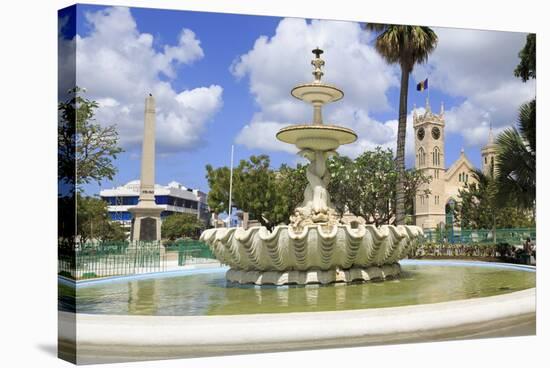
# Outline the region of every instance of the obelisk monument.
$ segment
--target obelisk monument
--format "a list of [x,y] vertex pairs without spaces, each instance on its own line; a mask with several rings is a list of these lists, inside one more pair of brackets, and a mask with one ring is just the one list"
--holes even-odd
[[140,190],[138,205],[128,210],[133,214],[131,234],[131,241],[159,241],[161,238],[161,219],[160,215],[163,209],[156,205],[154,193],[155,179],[155,101],[152,95],[150,94],[145,100],[145,116],[143,142],[142,148],[141,167]]

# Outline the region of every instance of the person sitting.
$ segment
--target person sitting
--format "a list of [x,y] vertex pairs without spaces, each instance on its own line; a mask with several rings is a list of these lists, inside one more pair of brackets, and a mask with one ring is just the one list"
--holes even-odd
[[523,253],[525,254],[526,260],[525,260],[527,264],[533,264],[536,260],[534,254],[534,247],[529,236],[528,238],[527,236],[526,240],[523,245]]
[[532,245],[530,237],[527,237],[526,240],[523,245],[523,249],[526,254],[530,256],[531,254],[532,256]]

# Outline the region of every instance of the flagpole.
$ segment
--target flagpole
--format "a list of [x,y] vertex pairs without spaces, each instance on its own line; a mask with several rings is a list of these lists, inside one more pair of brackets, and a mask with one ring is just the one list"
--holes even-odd
[[427,69],[426,67],[427,72],[427,76],[426,80],[428,81],[427,90],[428,105],[430,102],[430,88],[429,81],[430,69],[428,63],[428,57],[427,57],[426,61]]
[[230,175],[230,179],[229,198],[228,219],[228,227],[229,227],[231,219],[232,195],[232,191],[233,171],[233,165],[234,149],[234,145],[232,145],[231,148],[231,156]]

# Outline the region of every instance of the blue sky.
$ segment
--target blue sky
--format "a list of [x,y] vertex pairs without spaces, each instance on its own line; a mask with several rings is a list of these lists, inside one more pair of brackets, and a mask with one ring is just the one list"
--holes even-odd
[[[136,8],[114,8],[80,5],[77,9],[77,85],[87,88],[88,97],[100,102],[97,120],[104,125],[117,124],[125,152],[115,161],[119,171],[114,181],[102,183],[101,188],[117,186],[139,177],[140,134],[143,128],[143,100],[150,91],[157,99],[157,157],[156,182],[162,184],[175,180],[189,187],[208,191],[204,168],[207,163],[216,166],[228,165],[231,145],[235,143],[235,161],[264,153],[269,154],[274,168],[283,163],[295,164],[298,160],[292,149],[274,139],[274,132],[288,124],[308,122],[311,118],[310,107],[290,97],[291,86],[311,81],[310,50],[318,46],[325,49],[325,80],[345,90],[345,99],[326,108],[325,120],[355,129],[360,137],[358,143],[341,149],[341,153],[353,156],[377,145],[394,148],[399,95],[399,69],[384,62],[373,49],[373,36],[355,23]],[[523,83],[513,76],[513,69],[518,62],[517,54],[525,42],[525,34],[518,33],[435,28],[440,40],[437,48],[427,64],[415,68],[409,84],[409,113],[415,105],[424,107],[426,93],[416,92],[417,81],[429,78],[432,110],[439,112],[441,101],[446,107],[446,166],[451,166],[462,148],[474,165],[480,166],[480,148],[486,142],[490,123],[497,133],[514,123],[518,106],[535,95],[535,82]],[[413,165],[412,125],[408,125],[407,164]],[[85,189],[88,194],[99,193],[99,185],[88,185]]]

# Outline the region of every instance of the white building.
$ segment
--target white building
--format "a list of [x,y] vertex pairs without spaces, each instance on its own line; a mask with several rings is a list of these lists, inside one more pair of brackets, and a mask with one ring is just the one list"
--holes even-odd
[[[174,181],[165,186],[155,184],[154,191],[155,199],[155,203],[162,208],[161,219],[175,213],[186,213],[194,215],[208,224],[210,220],[210,213],[207,204],[207,194],[196,189],[188,188],[177,182]],[[134,180],[129,182],[125,185],[110,189],[105,189],[100,191],[100,197],[108,203],[108,210],[112,221],[118,221],[127,226],[131,226],[132,215],[128,209],[137,205],[139,196],[140,184],[140,180]]]

